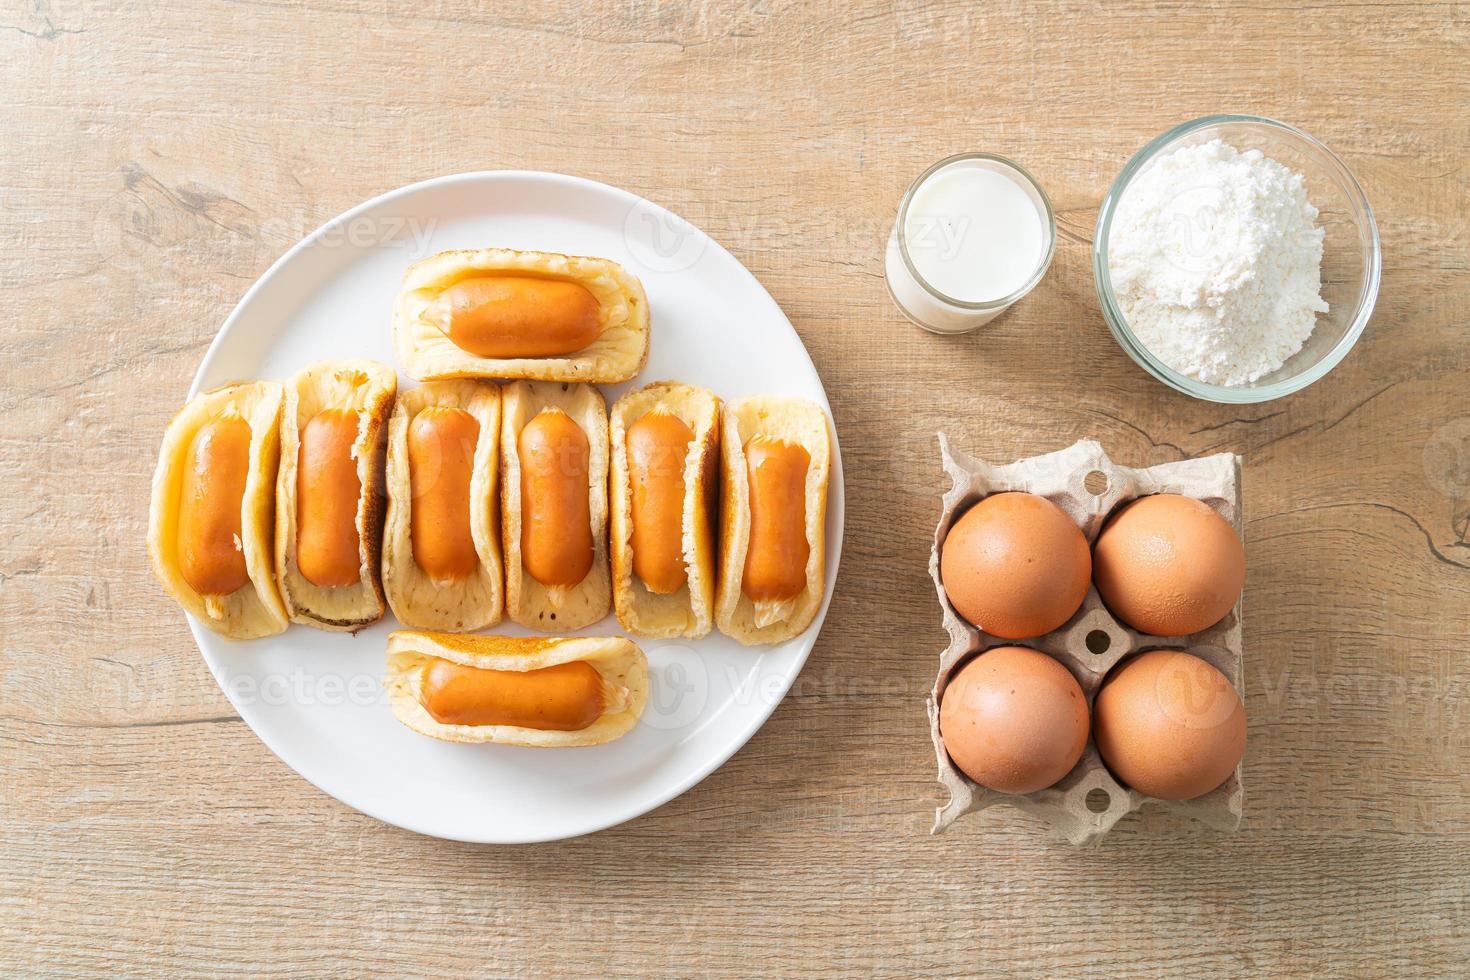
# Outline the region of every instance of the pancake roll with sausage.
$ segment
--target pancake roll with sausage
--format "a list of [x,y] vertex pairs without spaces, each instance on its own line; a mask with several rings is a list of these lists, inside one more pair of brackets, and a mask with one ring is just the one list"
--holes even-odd
[[371,360],[322,361],[301,371],[287,383],[281,427],[281,461],[276,485],[275,572],[292,621],[331,631],[355,631],[380,620],[386,608],[379,574],[385,504],[384,455],[388,420],[394,404],[397,376],[391,367]]
[[458,631],[478,630],[495,625],[503,616],[503,572],[498,515],[500,392],[495,384],[470,380],[434,381],[400,393],[389,423],[386,475],[388,498],[383,544],[383,583],[387,599],[398,621],[412,628]]
[[385,684],[393,712],[400,722],[417,733],[445,741],[467,743],[496,743],[545,748],[591,746],[614,740],[633,728],[643,712],[649,692],[646,657],[635,643],[623,637],[533,638],[399,631],[389,634]]
[[637,375],[647,358],[650,332],[647,299],[641,282],[619,264],[608,259],[496,248],[447,251],[415,263],[407,269],[394,309],[393,334],[398,357],[406,372],[417,380],[476,377],[618,384]]
[[640,636],[700,638],[708,633],[713,625],[719,467],[720,399],[705,389],[675,382],[658,382],[626,394],[613,405],[610,418],[611,478],[611,547],[614,604],[623,628]]
[[288,617],[272,568],[273,523],[284,387],[276,381],[230,384],[198,395],[177,414],[166,431],[152,483],[147,540],[153,572],[169,595],[210,630],[233,639],[250,639],[278,634],[287,628]]
[[604,618],[612,608],[608,548],[608,421],[603,395],[591,385],[519,381],[504,386],[501,437],[502,526],[506,569],[506,607],[508,616],[523,627],[558,633],[584,628]]
[[730,401],[723,411],[721,555],[715,619],[720,631],[746,645],[778,643],[798,635],[809,626],[822,603],[825,589],[825,523],[830,460],[830,432],[825,412],[813,402],[791,397],[757,396]]

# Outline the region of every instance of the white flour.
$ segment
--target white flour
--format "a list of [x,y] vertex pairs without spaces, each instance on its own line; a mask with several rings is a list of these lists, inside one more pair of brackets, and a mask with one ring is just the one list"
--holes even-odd
[[1314,225],[1319,211],[1307,200],[1302,177],[1254,149],[1242,153],[1218,139],[1163,155],[1131,183],[1118,205],[1109,238],[1109,268],[1116,297],[1132,331],[1151,353],[1178,372],[1212,384],[1244,385],[1274,371],[1302,347],[1314,328],[1316,314],[1328,310],[1319,293],[1324,231]]

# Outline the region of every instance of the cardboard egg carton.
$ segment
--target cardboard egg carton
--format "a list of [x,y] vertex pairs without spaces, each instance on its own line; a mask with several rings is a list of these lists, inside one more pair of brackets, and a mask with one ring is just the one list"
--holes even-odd
[[976,784],[952,764],[940,738],[938,702],[953,671],[973,655],[999,645],[1029,646],[1054,656],[1074,674],[1091,704],[1112,667],[1134,652],[1163,647],[1184,649],[1218,667],[1241,694],[1241,603],[1220,622],[1206,631],[1184,637],[1160,637],[1137,633],[1112,616],[1092,585],[1081,608],[1062,628],[1032,640],[1006,640],[981,631],[960,617],[947,600],[940,574],[940,548],[956,518],[985,496],[1004,491],[1026,491],[1053,501],[1079,525],[1091,546],[1108,515],[1121,505],[1143,495],[1171,493],[1202,500],[1241,532],[1240,458],[1230,453],[1136,469],[1115,464],[1096,442],[1083,440],[1064,450],[997,467],[952,448],[945,433],[938,434],[944,466],[954,485],[945,495],[928,567],[939,597],[950,642],[941,655],[939,671],[927,705],[940,782],[949,790],[950,801],[937,809],[933,833],[942,832],[962,815],[1006,803],[1046,819],[1074,844],[1093,844],[1123,817],[1147,803],[1194,818],[1220,830],[1233,831],[1239,823],[1243,798],[1240,766],[1224,785],[1200,798],[1176,802],[1156,800],[1122,786],[1105,767],[1090,736],[1082,759],[1066,777],[1048,789],[1025,795],[1002,794]]

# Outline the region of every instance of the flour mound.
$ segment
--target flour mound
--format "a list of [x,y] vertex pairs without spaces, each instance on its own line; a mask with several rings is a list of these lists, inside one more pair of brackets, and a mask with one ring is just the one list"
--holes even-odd
[[1156,357],[1182,374],[1216,385],[1244,385],[1277,370],[1302,347],[1314,329],[1316,315],[1329,309],[1320,294],[1324,231],[1315,225],[1319,210],[1308,201],[1302,176],[1255,150],[1241,152],[1219,139],[1167,153],[1132,181],[1118,205],[1109,236],[1109,269],[1118,303],[1137,339]]

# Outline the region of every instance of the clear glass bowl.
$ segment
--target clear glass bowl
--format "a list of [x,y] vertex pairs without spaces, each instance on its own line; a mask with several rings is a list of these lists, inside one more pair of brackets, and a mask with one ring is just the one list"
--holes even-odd
[[[1100,210],[1093,245],[1093,262],[1096,288],[1105,319],[1117,341],[1135,362],[1164,384],[1196,398],[1223,403],[1260,403],[1291,394],[1322,378],[1348,354],[1365,329],[1376,301],[1381,275],[1381,244],[1372,210],[1355,177],[1333,152],[1309,135],[1286,124],[1261,117],[1220,115],[1198,118],[1163,133],[1135,154],[1112,184]],[[1314,331],[1301,350],[1276,371],[1248,385],[1226,386],[1207,383],[1177,372],[1151,354],[1132,333],[1114,295],[1108,265],[1108,242],[1116,206],[1132,180],[1162,153],[1218,138],[1240,150],[1256,149],[1304,176],[1309,201],[1319,209],[1318,223],[1325,231],[1321,293],[1330,310],[1318,315]]]

